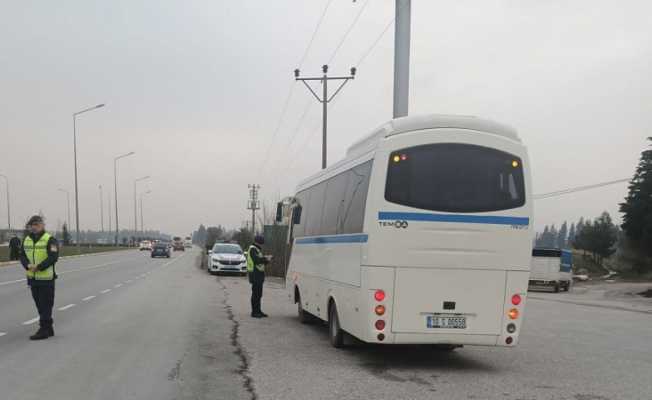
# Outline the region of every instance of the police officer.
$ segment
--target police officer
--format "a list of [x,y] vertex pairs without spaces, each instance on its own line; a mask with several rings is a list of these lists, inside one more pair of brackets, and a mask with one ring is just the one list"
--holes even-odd
[[9,242],[10,254],[10,260],[12,261],[19,260],[20,255],[21,241],[16,235],[13,235]]
[[261,318],[269,316],[261,311],[261,300],[263,293],[263,285],[265,277],[265,267],[269,262],[268,258],[264,257],[262,254],[262,246],[264,243],[264,237],[260,235],[256,235],[254,239],[254,243],[250,246],[247,252],[247,268],[249,280],[252,286],[251,305],[252,310],[251,315],[254,318]]
[[54,336],[52,313],[54,302],[56,273],[55,268],[59,253],[59,248],[56,239],[46,232],[42,216],[34,215],[27,223],[30,233],[24,237],[20,256],[20,260],[26,271],[27,280],[40,318],[40,328],[34,335],[30,336],[30,340],[42,340]]

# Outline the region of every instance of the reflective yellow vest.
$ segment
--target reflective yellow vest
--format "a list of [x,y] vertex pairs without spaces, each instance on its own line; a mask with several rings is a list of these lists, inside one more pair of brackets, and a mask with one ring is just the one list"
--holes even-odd
[[246,255],[247,263],[247,269],[248,273],[253,273],[254,269],[254,265],[258,270],[258,271],[263,272],[265,271],[265,265],[263,264],[255,265],[252,257],[251,256],[252,249],[254,250],[252,251],[261,252],[258,248],[253,245],[251,245],[248,250]]
[[[23,245],[24,250],[30,264],[34,265],[38,265],[47,259],[48,256],[47,247],[48,242],[51,237],[49,233],[44,233],[39,240],[35,243],[29,235],[24,238]],[[44,270],[38,270],[34,272],[27,270],[26,273],[28,279],[43,280],[54,280],[54,266],[50,266]]]

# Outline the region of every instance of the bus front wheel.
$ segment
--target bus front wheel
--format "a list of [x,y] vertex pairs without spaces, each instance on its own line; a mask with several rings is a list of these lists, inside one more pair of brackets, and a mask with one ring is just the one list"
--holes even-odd
[[344,343],[344,338],[345,332],[341,328],[338,315],[336,304],[333,302],[329,308],[329,317],[328,321],[329,335],[330,341],[333,347],[338,348],[343,347]]

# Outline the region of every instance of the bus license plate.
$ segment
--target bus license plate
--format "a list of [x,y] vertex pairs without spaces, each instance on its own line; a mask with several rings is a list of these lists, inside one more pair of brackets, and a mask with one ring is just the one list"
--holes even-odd
[[460,316],[427,316],[427,328],[437,328],[460,329],[466,329],[466,317]]

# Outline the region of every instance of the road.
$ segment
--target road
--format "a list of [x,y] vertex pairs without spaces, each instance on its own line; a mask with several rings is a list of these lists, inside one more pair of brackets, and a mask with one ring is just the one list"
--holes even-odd
[[652,313],[644,309],[582,303],[578,294],[531,293],[519,346],[513,349],[469,347],[445,354],[422,346],[391,347],[356,345],[340,351],[330,347],[324,326],[299,324],[279,281],[268,280],[262,305],[271,318],[257,320],[249,317],[249,284],[240,277],[212,277],[197,267],[199,253],[195,250],[167,259],[150,259],[147,254],[131,251],[69,259],[57,265],[61,278],[57,283],[55,324],[57,337],[39,343],[26,340],[35,329],[33,304],[22,279],[20,270],[14,267],[0,267],[0,350],[0,386],[3,399],[110,399],[413,399],[600,400],[652,399]]

